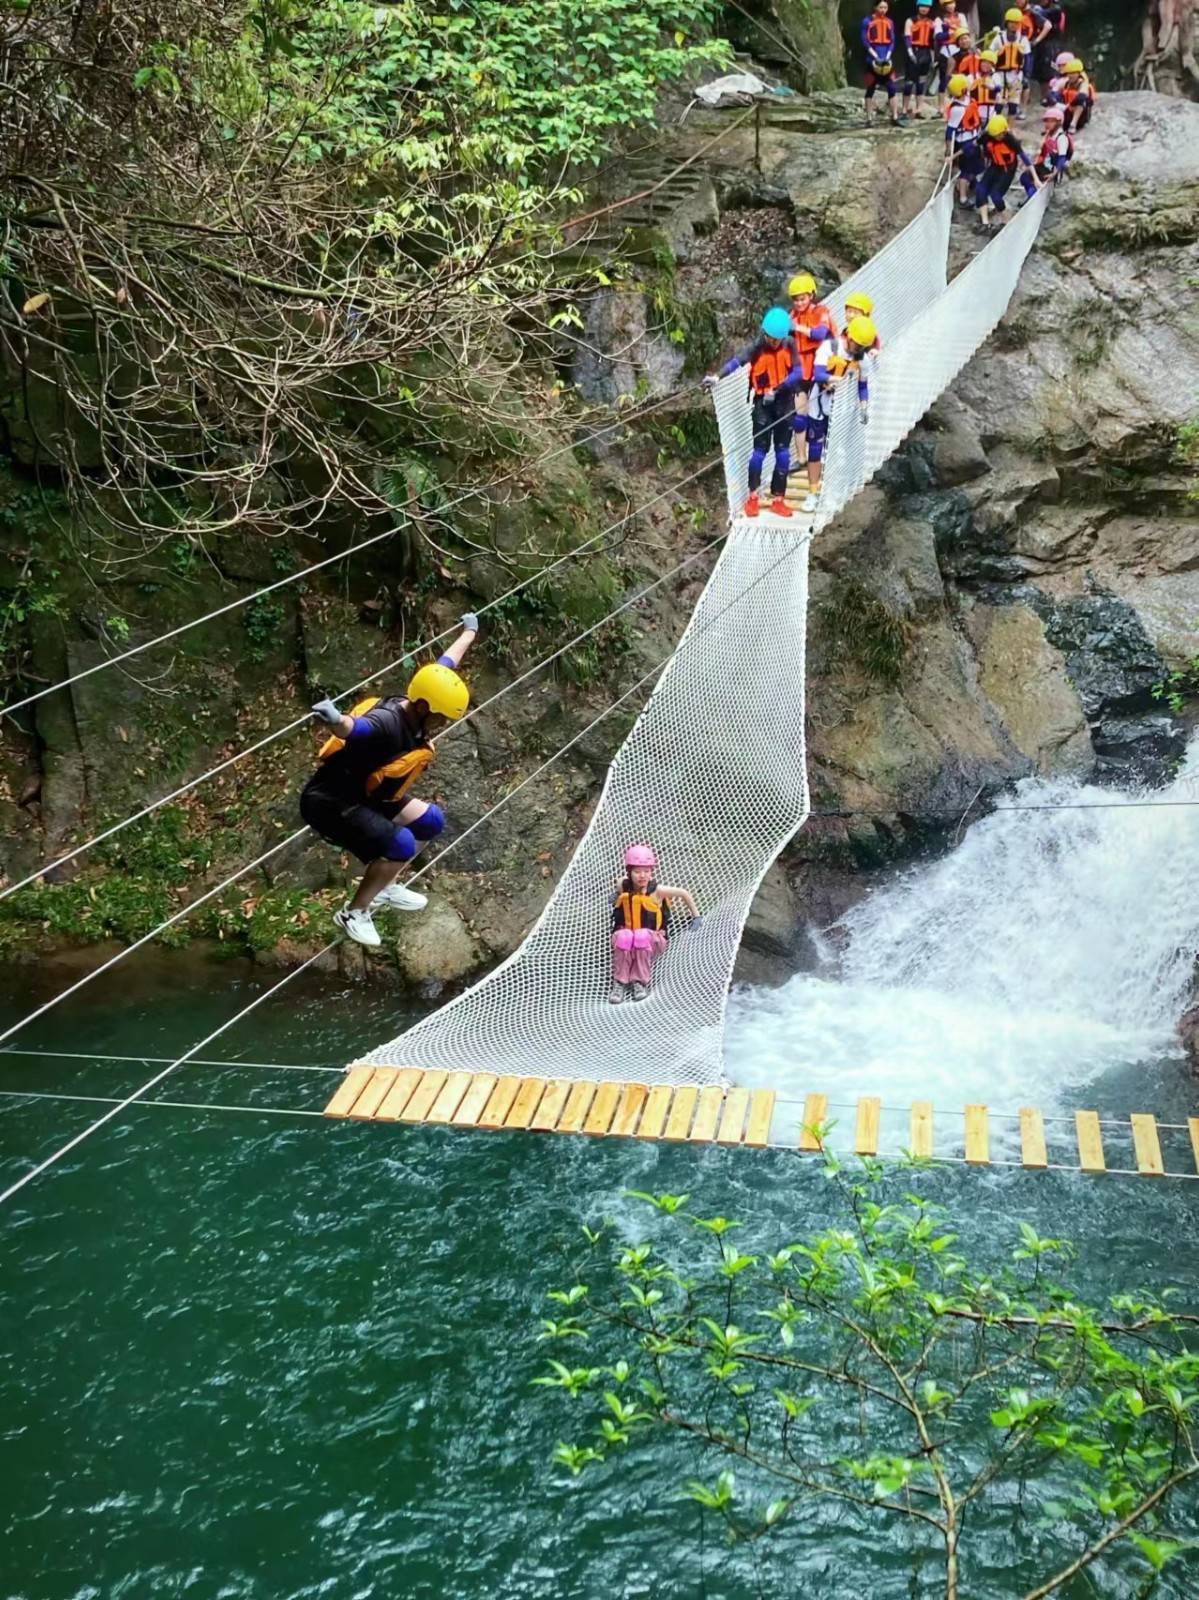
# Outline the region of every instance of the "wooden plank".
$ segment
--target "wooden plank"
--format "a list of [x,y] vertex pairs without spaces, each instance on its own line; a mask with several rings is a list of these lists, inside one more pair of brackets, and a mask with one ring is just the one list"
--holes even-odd
[[556,1127],[558,1119],[565,1105],[572,1086],[571,1081],[566,1079],[551,1080],[532,1120],[529,1126],[536,1131],[551,1131]]
[[599,1083],[588,1115],[584,1122],[582,1131],[587,1135],[600,1136],[606,1134],[610,1126],[621,1094],[622,1084],[606,1081]]
[[449,1073],[425,1120],[429,1123],[442,1124],[450,1123],[472,1079],[472,1073],[465,1071]]
[[878,1154],[879,1127],[881,1107],[880,1097],[861,1097],[857,1104],[854,1150],[857,1155],[874,1156]]
[[971,1104],[964,1108],[965,1140],[965,1160],[972,1164],[989,1164],[989,1138],[988,1109],[985,1105]]
[[745,1119],[749,1103],[749,1091],[744,1088],[733,1088],[727,1095],[716,1136],[717,1143],[732,1145],[741,1144]]
[[385,1099],[378,1109],[375,1120],[386,1121],[396,1120],[423,1077],[423,1070],[414,1068],[404,1068],[396,1072],[395,1079]]
[[1164,1175],[1164,1167],[1155,1116],[1148,1114],[1132,1114],[1130,1118],[1138,1171],[1146,1175]]
[[624,1086],[609,1133],[612,1136],[633,1136],[641,1113],[648,1097],[649,1089],[647,1085],[629,1082]]
[[521,1080],[513,1076],[499,1076],[485,1107],[478,1120],[477,1127],[498,1128],[502,1126],[519,1089]]
[[504,1124],[505,1129],[528,1129],[538,1105],[547,1086],[547,1080],[540,1077],[529,1077],[521,1080],[519,1088]]
[[435,1102],[448,1076],[444,1070],[426,1071],[396,1120],[408,1123],[419,1123],[424,1121]]
[[468,1089],[452,1119],[453,1125],[461,1127],[475,1126],[479,1119],[495,1086],[497,1079],[496,1074],[474,1074]]
[[662,1139],[673,1091],[669,1085],[655,1085],[649,1092],[637,1134],[638,1138],[653,1139]]
[[592,1080],[583,1080],[575,1083],[569,1092],[565,1106],[557,1126],[557,1131],[565,1133],[577,1133],[581,1131],[583,1121],[589,1108],[597,1085]]
[[799,1150],[809,1152],[818,1152],[823,1148],[811,1129],[821,1126],[827,1121],[828,1095],[813,1093],[805,1097],[799,1141]]
[[713,1142],[724,1096],[724,1090],[718,1086],[709,1086],[702,1089],[699,1094],[695,1119],[689,1137],[691,1142]]
[[933,1110],[931,1102],[921,1100],[913,1103],[911,1108],[910,1131],[910,1152],[913,1157],[927,1159],[933,1156]]
[[1048,1165],[1044,1126],[1042,1113],[1037,1108],[1021,1107],[1019,1113],[1019,1119],[1022,1155],[1022,1162],[1025,1167],[1043,1169]]
[[377,1068],[355,1103],[349,1115],[356,1119],[373,1119],[392,1086],[396,1076],[395,1068]]
[[368,1065],[359,1065],[351,1068],[342,1079],[337,1089],[324,1109],[324,1115],[332,1117],[342,1117],[347,1116],[372,1076],[375,1069]]
[[1102,1172],[1106,1170],[1106,1165],[1098,1114],[1093,1111],[1079,1111],[1074,1114],[1081,1170],[1092,1172]]
[[698,1098],[698,1089],[692,1086],[683,1086],[676,1090],[665,1130],[665,1139],[680,1141],[687,1139]]
[[1193,1156],[1197,1171],[1199,1171],[1199,1117],[1188,1117],[1188,1127],[1191,1141]]
[[749,1147],[762,1148],[768,1145],[770,1131],[776,1097],[775,1091],[758,1089],[751,1092],[749,1113],[744,1143]]

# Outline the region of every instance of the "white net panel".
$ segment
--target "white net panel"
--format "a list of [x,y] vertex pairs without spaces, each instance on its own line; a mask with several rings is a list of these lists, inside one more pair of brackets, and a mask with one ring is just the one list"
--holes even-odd
[[[836,313],[839,327],[845,324],[844,296],[854,290],[867,292],[874,300],[874,317],[888,344],[926,307],[935,302],[945,287],[953,192],[947,186],[878,254],[836,289],[820,296]],[[715,394],[731,520],[740,518],[746,493],[748,463],[752,447],[752,431],[746,374],[740,371],[720,381]],[[762,481],[769,483],[771,460],[768,456]]]
[[[674,655],[611,767],[590,826],[535,927],[517,951],[477,985],[363,1059],[372,1063],[566,1077],[676,1083],[719,1079],[728,985],[746,917],[764,873],[808,815],[804,731],[807,586],[810,531],[805,522],[739,518],[750,441],[744,377],[735,373],[715,393],[734,515],[730,537]],[[944,279],[950,201],[946,192],[831,300],[841,309],[845,290],[858,283],[873,294],[885,346],[871,373],[871,416],[864,427],[853,403],[834,409],[818,527],[826,524],[888,456],[1001,318],[1043,215],[1044,197],[1031,205],[945,290]],[[673,937],[656,964],[650,997],[640,1003],[609,1006],[611,900],[625,847],[634,841],[654,844],[661,863],[659,881],[690,889],[704,914],[701,926]]]

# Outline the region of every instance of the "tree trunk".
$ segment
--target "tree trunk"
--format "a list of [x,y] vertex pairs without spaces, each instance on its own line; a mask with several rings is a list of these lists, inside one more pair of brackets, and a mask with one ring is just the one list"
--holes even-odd
[[1195,54],[1195,0],[1148,0],[1142,30],[1143,43],[1141,53],[1134,67],[1134,77],[1137,84],[1165,95],[1199,99],[1199,66]]

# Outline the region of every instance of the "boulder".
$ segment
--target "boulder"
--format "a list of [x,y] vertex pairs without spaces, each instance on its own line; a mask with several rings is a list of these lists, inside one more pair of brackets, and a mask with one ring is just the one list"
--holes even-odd
[[1068,676],[1061,656],[1048,642],[1042,621],[1027,604],[998,607],[978,605],[970,612],[968,628],[978,654],[980,687],[999,714],[1014,745],[1042,774],[1086,778],[1094,767],[1094,756],[1082,703]]
[[392,915],[387,930],[387,941],[393,950],[399,970],[405,980],[431,998],[449,983],[462,979],[474,970],[478,960],[478,952],[462,917],[447,901],[433,894],[425,911],[411,915]]
[[1199,1078],[1199,1005],[1194,1005],[1187,1010],[1177,1023],[1177,1032],[1189,1067],[1194,1077]]

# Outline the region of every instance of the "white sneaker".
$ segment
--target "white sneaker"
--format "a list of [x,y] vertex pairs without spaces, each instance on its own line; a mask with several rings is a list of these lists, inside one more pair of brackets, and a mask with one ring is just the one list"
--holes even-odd
[[803,501],[801,508],[804,513],[812,513],[819,507],[819,493],[809,492]]
[[382,942],[369,911],[356,911],[347,906],[334,914],[334,922],[354,942],[369,948],[379,948]]
[[425,909],[428,903],[427,897],[412,890],[398,883],[393,883],[378,894],[372,904],[372,910],[377,907],[387,907],[399,910],[413,912]]

